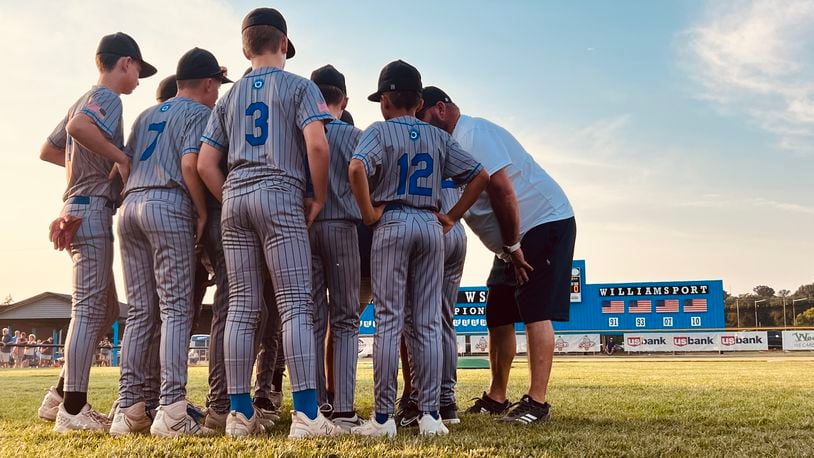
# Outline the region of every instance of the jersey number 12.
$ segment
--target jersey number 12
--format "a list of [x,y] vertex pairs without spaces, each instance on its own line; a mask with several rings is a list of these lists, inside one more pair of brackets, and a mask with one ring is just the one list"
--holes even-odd
[[399,179],[397,193],[399,195],[404,195],[407,187],[407,177],[410,164],[415,167],[423,164],[423,168],[416,168],[410,177],[409,182],[409,194],[421,196],[432,196],[432,188],[424,187],[418,185],[418,180],[432,175],[434,162],[432,156],[426,153],[417,153],[408,164],[409,159],[407,152],[398,159],[399,173]]

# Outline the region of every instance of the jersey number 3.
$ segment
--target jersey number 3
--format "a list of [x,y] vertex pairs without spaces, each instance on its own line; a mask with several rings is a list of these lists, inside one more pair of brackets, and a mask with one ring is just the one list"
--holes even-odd
[[[269,108],[264,102],[254,102],[248,106],[245,112],[245,116],[250,116],[254,118],[254,122],[253,133],[245,135],[245,138],[248,143],[253,146],[257,146],[265,144],[268,138],[269,124]],[[259,129],[259,135],[255,135],[257,129]],[[254,114],[258,114],[256,118]]]
[[[434,162],[432,156],[426,153],[418,153],[409,161],[409,165],[416,167],[423,163],[423,168],[416,168],[410,177],[409,182],[409,194],[421,196],[432,196],[432,188],[424,187],[418,185],[418,180],[432,175]],[[399,170],[399,179],[397,193],[399,195],[405,194],[407,184],[408,166],[408,156],[405,152],[398,160]]]

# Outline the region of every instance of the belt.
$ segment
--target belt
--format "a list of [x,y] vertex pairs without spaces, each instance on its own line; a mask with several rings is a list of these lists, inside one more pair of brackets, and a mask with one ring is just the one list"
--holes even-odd
[[85,205],[89,205],[91,202],[91,198],[105,199],[105,207],[111,209],[115,209],[115,204],[107,198],[95,196],[75,196],[66,200],[67,205],[68,204]]
[[401,210],[405,209],[405,206],[401,204],[395,203],[390,203],[385,206],[384,211],[385,212],[397,210]]

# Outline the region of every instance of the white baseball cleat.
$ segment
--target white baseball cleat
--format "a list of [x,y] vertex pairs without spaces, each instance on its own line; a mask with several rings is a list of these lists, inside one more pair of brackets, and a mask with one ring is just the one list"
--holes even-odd
[[364,422],[359,426],[352,427],[350,431],[351,434],[373,437],[387,437],[391,438],[396,436],[397,430],[395,420],[391,417],[383,424],[381,424],[376,421],[375,416],[368,421]]
[[54,386],[51,386],[42,401],[41,405],[38,410],[38,417],[47,421],[54,421],[56,420],[60,405],[63,401],[63,397],[59,395]]
[[296,439],[308,437],[327,436],[334,436],[344,434],[344,431],[328,419],[318,410],[317,417],[313,420],[309,419],[304,413],[292,410],[292,422],[289,433],[288,439]]
[[226,435],[231,437],[238,438],[261,434],[265,432],[256,410],[251,419],[246,419],[245,415],[236,411],[232,411],[227,415],[225,430]]
[[424,413],[419,421],[419,431],[421,435],[447,435],[449,431],[440,418],[436,419],[432,417],[432,415]]
[[191,416],[187,412],[187,402],[185,399],[166,406],[158,406],[156,416],[150,428],[151,435],[161,437],[176,437],[184,435],[211,435],[215,432],[208,428],[202,426]]
[[108,417],[92,409],[90,405],[86,404],[77,415],[70,415],[65,409],[63,404],[60,404],[55,422],[54,431],[58,433],[66,433],[72,431],[97,431],[106,432],[110,429],[111,423]]
[[144,402],[139,402],[129,407],[123,409],[117,405],[116,411],[109,431],[111,435],[116,436],[125,435],[134,433],[149,432],[152,422],[151,418],[147,415]]

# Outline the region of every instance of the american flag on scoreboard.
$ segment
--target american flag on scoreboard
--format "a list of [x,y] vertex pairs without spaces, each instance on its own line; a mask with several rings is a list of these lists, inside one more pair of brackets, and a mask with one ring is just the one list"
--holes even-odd
[[675,299],[667,299],[662,301],[658,301],[656,307],[656,313],[678,313],[679,309],[679,300]]
[[686,301],[685,300],[684,308],[684,312],[707,312],[707,299],[691,299]]
[[617,313],[619,314],[624,313],[624,300],[611,300],[609,301],[603,301],[602,312],[603,314],[612,313]]
[[651,300],[635,300],[632,301],[628,311],[630,313],[652,313],[652,304]]

